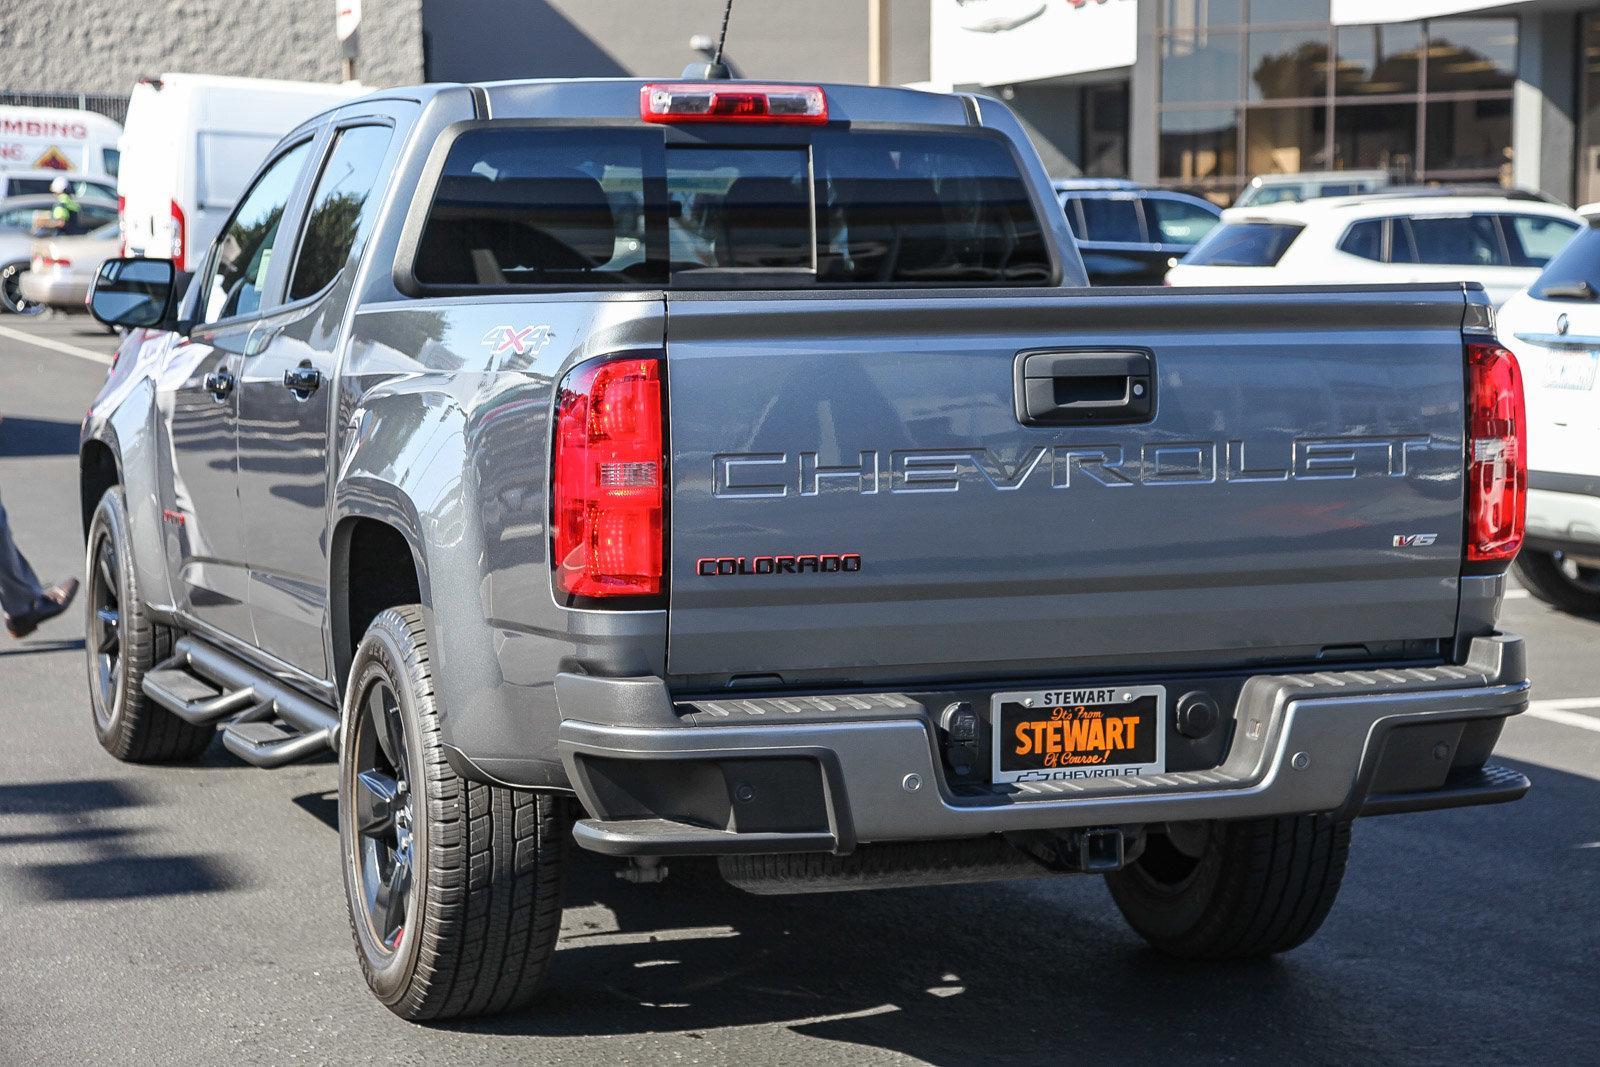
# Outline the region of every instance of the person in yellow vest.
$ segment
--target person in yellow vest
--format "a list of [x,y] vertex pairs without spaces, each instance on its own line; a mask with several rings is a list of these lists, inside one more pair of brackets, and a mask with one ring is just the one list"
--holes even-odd
[[56,197],[56,201],[51,210],[50,216],[44,227],[64,235],[82,233],[81,217],[82,207],[71,191],[71,184],[66,177],[58,177],[51,183],[51,191]]

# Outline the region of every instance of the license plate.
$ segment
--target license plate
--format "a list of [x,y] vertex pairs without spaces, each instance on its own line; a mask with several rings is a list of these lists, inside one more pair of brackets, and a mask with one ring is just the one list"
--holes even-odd
[[996,693],[992,698],[993,757],[992,781],[998,784],[1144,777],[1162,773],[1165,767],[1166,691],[1164,686],[1124,686]]
[[1595,384],[1597,364],[1600,360],[1600,353],[1593,351],[1567,351],[1555,350],[1548,353],[1545,364],[1545,387],[1581,391],[1591,390]]

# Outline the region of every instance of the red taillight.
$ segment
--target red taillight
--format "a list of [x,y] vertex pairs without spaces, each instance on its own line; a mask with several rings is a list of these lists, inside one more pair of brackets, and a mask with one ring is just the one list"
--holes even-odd
[[185,270],[186,249],[186,221],[184,213],[180,205],[175,200],[170,202],[170,215],[172,223],[171,258],[175,270],[180,271]]
[[622,358],[585,364],[571,371],[558,389],[553,440],[552,555],[557,593],[586,598],[657,596],[663,591],[664,550],[663,435],[661,361],[654,358]]
[[1522,378],[1514,354],[1493,343],[1468,343],[1467,348],[1468,377],[1467,516],[1466,558],[1470,561],[1506,561],[1514,558],[1521,546],[1524,534],[1527,477],[1526,424]]
[[722,122],[820,124],[828,121],[827,97],[821,87],[743,84],[735,82],[713,83],[659,83],[642,86],[640,97],[641,119],[652,123]]
[[71,263],[70,259],[61,258],[45,254],[34,255],[32,260],[31,269],[35,271],[42,272],[51,267],[70,267]]

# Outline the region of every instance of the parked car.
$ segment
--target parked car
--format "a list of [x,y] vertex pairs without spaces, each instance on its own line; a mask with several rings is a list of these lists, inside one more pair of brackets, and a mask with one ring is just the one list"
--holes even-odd
[[97,178],[85,174],[48,170],[23,170],[7,172],[0,171],[0,198],[34,194],[49,194],[56,179],[66,178],[70,184],[69,189],[76,198],[83,199],[87,198],[115,202],[117,194],[115,178]]
[[[272,150],[178,303],[171,261],[121,257],[102,265],[92,310],[131,334],[85,418],[81,454],[90,722],[114,757],[164,763],[195,759],[214,741],[261,768],[337,752],[340,865],[359,965],[377,999],[404,1018],[437,1020],[520,1008],[531,1000],[555,950],[569,840],[657,881],[676,856],[714,857],[727,881],[759,895],[1097,873],[1137,934],[1177,957],[1251,958],[1293,949],[1318,928],[1338,893],[1355,817],[1516,800],[1529,779],[1490,760],[1504,722],[1528,701],[1522,641],[1495,628],[1505,571],[1521,540],[1520,387],[1476,286],[1182,292],[1091,289],[1029,134],[1003,103],[878,87],[589,79],[414,87],[346,104],[297,128]],[[1417,863],[1419,839],[1403,840],[1389,863]],[[696,233],[675,257],[670,223]]]
[[114,220],[82,235],[41,237],[35,240],[29,270],[21,276],[20,289],[24,300],[44,307],[80,312],[84,310],[88,292],[102,262],[121,255],[120,223]]
[[1171,260],[1185,255],[1220,220],[1221,210],[1203,199],[1181,193],[1143,187],[1134,182],[1114,179],[1057,180],[1053,184],[1074,236],[1092,285],[1160,285]]
[[[50,213],[56,202],[56,196],[46,194],[15,197],[0,200],[0,307],[9,312],[20,313],[35,310],[37,306],[22,293],[22,279],[30,268],[37,220]],[[80,200],[81,211],[77,225],[86,231],[116,220],[117,214],[114,203],[84,198]]]
[[1281,203],[1292,203],[1321,198],[1349,196],[1372,192],[1393,184],[1394,176],[1386,170],[1304,172],[1261,175],[1253,178],[1235,202],[1234,207],[1258,207]]
[[1568,208],[1519,198],[1388,195],[1384,194],[1227,210],[1221,224],[1167,274],[1167,283],[1176,286],[1221,285],[1272,285],[1470,281],[1481,283],[1497,306],[1531,283],[1580,226],[1582,218]]
[[1526,291],[1509,299],[1498,315],[1499,340],[1516,354],[1522,369],[1527,396],[1528,498],[1526,543],[1515,564],[1518,577],[1534,596],[1564,611],[1591,616],[1600,615],[1600,391],[1596,381],[1600,357],[1600,203],[1579,208],[1587,223]]
[[[0,182],[8,173],[34,181],[42,174],[72,173],[99,182],[114,181],[118,173],[120,125],[107,116],[88,110],[20,105],[0,105]],[[35,190],[17,187],[8,190],[0,186],[5,195],[16,195]]]
[[122,199],[124,237],[129,253],[173,259],[179,271],[194,269],[189,250],[207,248],[261,159],[286,131],[314,114],[367,91],[363,86],[174,73],[141,80],[131,91],[117,188]]

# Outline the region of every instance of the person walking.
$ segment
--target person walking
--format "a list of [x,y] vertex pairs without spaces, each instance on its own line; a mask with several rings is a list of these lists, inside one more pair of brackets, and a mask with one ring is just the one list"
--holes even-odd
[[15,542],[4,507],[0,501],[0,607],[4,613],[6,629],[13,638],[21,639],[32,633],[40,624],[65,612],[77,594],[79,587],[78,579],[69,579],[47,588],[43,587]]

